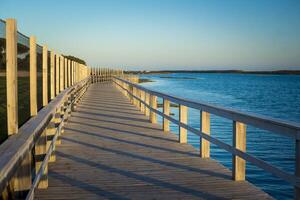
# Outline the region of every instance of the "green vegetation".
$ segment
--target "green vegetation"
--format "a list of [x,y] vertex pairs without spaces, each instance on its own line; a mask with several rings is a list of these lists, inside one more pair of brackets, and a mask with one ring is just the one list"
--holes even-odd
[[69,55],[63,55],[64,57],[76,62],[80,63],[81,64],[86,65],[86,62],[83,60],[79,58]]
[[144,78],[139,78],[139,83],[144,83],[151,82],[155,82],[153,80]]

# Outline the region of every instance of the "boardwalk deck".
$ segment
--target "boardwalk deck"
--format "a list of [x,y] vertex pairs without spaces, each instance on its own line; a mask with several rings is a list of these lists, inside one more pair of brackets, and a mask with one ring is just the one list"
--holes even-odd
[[82,101],[66,125],[65,132],[62,136],[62,144],[58,146],[56,151],[57,161],[49,164],[49,188],[45,190],[37,190],[35,198],[40,199],[270,199],[271,197],[246,181],[235,182],[231,180],[231,172],[219,163],[211,159],[199,159],[199,152],[189,144],[179,144],[177,137],[173,134],[161,131],[161,126],[149,123],[148,119],[141,113],[117,90],[111,84],[92,84],[88,90]]

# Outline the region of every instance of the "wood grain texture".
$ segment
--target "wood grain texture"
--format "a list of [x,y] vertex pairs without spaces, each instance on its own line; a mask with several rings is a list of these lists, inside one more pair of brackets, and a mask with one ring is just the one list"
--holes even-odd
[[31,116],[33,116],[37,115],[37,63],[36,38],[33,36],[31,36],[30,39],[30,112]]
[[42,69],[43,75],[42,73],[43,87],[43,106],[46,106],[48,103],[48,49],[46,45],[44,45],[43,48],[43,60]]
[[6,81],[7,109],[7,129],[8,135],[12,135],[18,133],[18,98],[17,65],[17,24],[15,19],[7,19],[6,22],[6,73],[7,79],[6,77]]
[[[206,133],[204,134],[210,135],[210,113],[204,112],[205,111],[200,111],[201,117],[200,128],[201,126],[201,132]],[[200,157],[205,158],[209,158],[210,156],[210,145],[209,141],[206,140],[202,137],[200,137]]]
[[203,159],[198,156],[199,152],[189,144],[179,144],[175,134],[164,133],[160,125],[150,123],[148,118],[141,112],[119,91],[110,84],[97,83],[90,86],[87,92],[67,123],[62,138],[62,144],[56,148],[56,163],[49,163],[49,187],[45,190],[37,189],[35,199],[272,199],[268,195],[246,181],[234,182],[231,178],[231,171],[212,159]]
[[[182,105],[180,105],[179,108],[179,121],[184,124],[187,124],[188,116],[188,108],[186,106]],[[183,127],[179,126],[179,142],[182,143],[187,143],[187,129],[186,129]]]
[[[246,125],[242,123],[234,121],[233,124],[233,146],[238,149],[244,152],[246,151]],[[245,180],[245,176],[246,162],[245,160],[237,156],[233,155],[232,160],[232,176],[233,180]]]

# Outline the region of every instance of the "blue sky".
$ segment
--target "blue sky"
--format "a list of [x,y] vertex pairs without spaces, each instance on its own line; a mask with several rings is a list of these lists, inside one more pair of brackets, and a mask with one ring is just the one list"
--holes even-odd
[[131,69],[143,69],[147,70],[170,69],[233,69],[256,70],[300,69],[300,0],[177,0],[109,0],[105,1],[95,0],[28,0],[24,1],[16,0],[0,0],[0,17],[4,19],[10,17],[17,19],[19,31],[27,35],[35,35],[39,44],[46,44],[56,52],[75,55],[85,60],[92,66],[102,66]]

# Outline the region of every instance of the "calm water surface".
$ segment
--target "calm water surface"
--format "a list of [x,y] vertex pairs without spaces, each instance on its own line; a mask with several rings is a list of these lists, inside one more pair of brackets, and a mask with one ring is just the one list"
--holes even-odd
[[[155,82],[141,84],[150,89],[181,97],[209,103],[248,112],[260,114],[289,121],[300,122],[300,76],[294,75],[258,75],[236,74],[203,74],[181,73],[176,73],[172,74],[143,75],[142,78],[149,78],[155,81]],[[294,141],[286,137],[272,133],[249,126],[247,126],[247,152],[290,173],[294,173],[295,157],[295,146]],[[293,187],[280,179],[248,163],[247,164],[247,180],[259,187],[277,199],[293,199]],[[212,115],[211,116],[211,135],[229,144],[232,144],[232,121]],[[231,169],[231,154],[230,154],[213,145],[211,147],[211,157]],[[199,129],[200,117],[199,111],[193,109],[189,109],[189,119],[188,123],[193,127]],[[188,133],[188,142],[199,148],[199,137],[192,133]],[[178,135],[178,127],[171,123],[171,130]],[[175,114],[174,118],[178,118],[178,109],[172,107],[171,112]],[[159,118],[160,124],[162,119]]]

